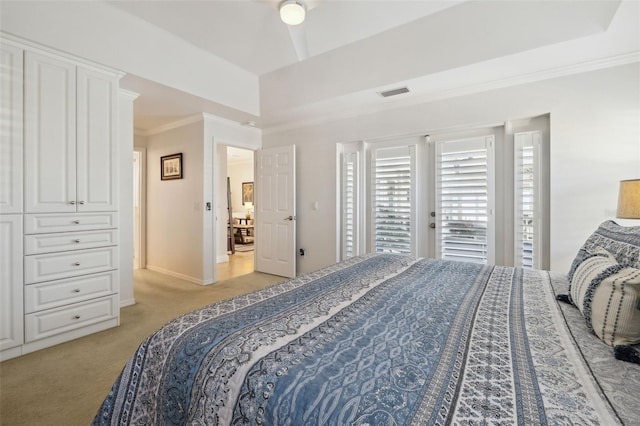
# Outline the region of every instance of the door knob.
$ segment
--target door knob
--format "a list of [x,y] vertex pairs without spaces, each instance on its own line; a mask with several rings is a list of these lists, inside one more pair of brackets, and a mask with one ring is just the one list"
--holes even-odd
[[292,221],[296,218],[295,217],[290,215],[290,216],[287,217],[283,220],[287,220]]

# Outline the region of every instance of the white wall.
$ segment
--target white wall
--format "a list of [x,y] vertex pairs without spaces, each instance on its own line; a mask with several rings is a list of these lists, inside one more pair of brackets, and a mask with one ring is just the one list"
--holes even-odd
[[[614,218],[619,180],[640,177],[640,63],[628,65],[418,105],[275,133],[263,135],[263,147],[269,147],[295,144],[297,148],[297,181],[298,247],[305,248],[305,257],[298,257],[298,272],[303,273],[336,262],[336,143],[406,134],[426,134],[434,131],[471,125],[485,126],[521,118],[550,114],[550,230],[550,269],[560,271],[566,271],[579,247],[601,221]],[[318,211],[311,208],[314,201],[319,203]]]
[[[147,137],[147,268],[182,278],[200,284],[204,283],[203,262],[203,221],[204,139],[202,122],[197,122]],[[160,173],[160,157],[177,153],[183,153],[183,179],[161,181]]]
[[134,134],[134,146],[137,147],[142,148],[146,148],[147,146],[147,136],[138,134]]

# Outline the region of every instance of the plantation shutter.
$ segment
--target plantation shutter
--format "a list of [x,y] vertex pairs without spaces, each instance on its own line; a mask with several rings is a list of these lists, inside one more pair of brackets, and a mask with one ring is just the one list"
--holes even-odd
[[415,146],[405,146],[404,147],[384,148],[375,149],[372,153],[372,194],[371,198],[372,206],[372,244],[375,252],[396,253],[413,253],[414,242],[413,233],[413,218],[415,175]]
[[359,243],[359,202],[358,198],[359,190],[359,152],[347,152],[343,154],[342,183],[342,222],[343,226],[342,239],[342,260],[360,254]]
[[515,240],[514,255],[515,253],[514,265],[526,268],[540,268],[541,201],[540,167],[541,131],[514,133],[514,152],[515,156],[514,163],[514,181],[515,228],[514,230]]
[[438,142],[436,146],[436,203],[437,227],[436,248],[437,256],[442,259],[465,261],[485,264],[494,262],[493,211],[493,136],[454,141]]

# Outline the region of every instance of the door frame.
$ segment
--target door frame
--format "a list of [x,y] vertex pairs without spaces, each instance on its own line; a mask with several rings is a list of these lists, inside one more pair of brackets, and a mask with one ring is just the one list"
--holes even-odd
[[[218,153],[218,148],[223,147],[226,149],[230,147],[251,151],[253,153],[254,199],[257,197],[255,181],[257,152],[260,148],[245,145],[224,140],[218,140],[214,137],[211,137],[212,148],[211,152],[213,168],[212,179],[212,210],[213,215],[212,238],[212,283],[218,282],[217,272],[218,258],[220,255],[218,248],[218,238],[226,237],[227,229],[221,225],[226,221],[227,208],[221,209],[222,204],[226,205],[226,177],[228,174],[228,157],[225,155],[225,177],[221,180],[218,171],[222,168],[221,163],[221,159]],[[254,248],[254,270],[255,272],[256,252]],[[224,253],[226,254],[226,240]],[[224,214],[220,213],[224,210]]]
[[[146,156],[147,158],[146,148],[142,147],[134,147],[133,157],[138,156],[140,160],[138,170],[138,174],[133,176],[134,182],[137,181],[139,189],[137,198],[134,202],[134,209],[136,201],[139,206],[139,213],[137,217],[133,211],[134,219],[133,227],[134,237],[134,269],[146,269],[146,167]],[[134,198],[136,194],[134,189]]]

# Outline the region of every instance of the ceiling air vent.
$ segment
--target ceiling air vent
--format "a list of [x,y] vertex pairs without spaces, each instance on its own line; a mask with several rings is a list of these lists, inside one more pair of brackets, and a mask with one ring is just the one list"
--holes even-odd
[[397,95],[410,92],[408,91],[410,90],[406,87],[401,87],[403,88],[399,88],[381,92],[378,93],[383,97],[388,97]]

